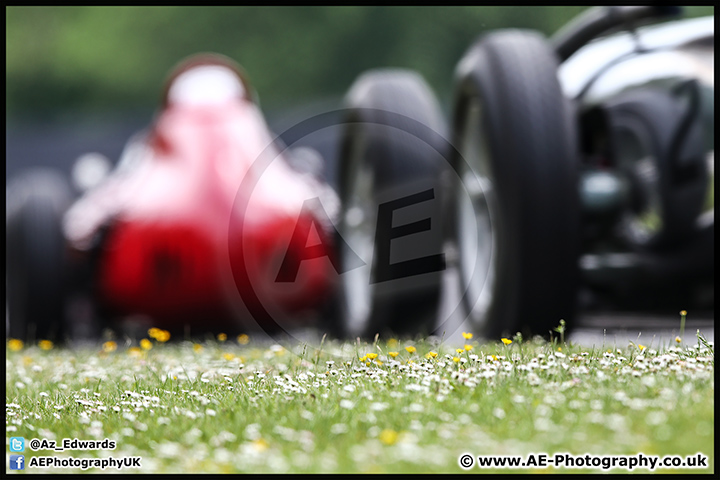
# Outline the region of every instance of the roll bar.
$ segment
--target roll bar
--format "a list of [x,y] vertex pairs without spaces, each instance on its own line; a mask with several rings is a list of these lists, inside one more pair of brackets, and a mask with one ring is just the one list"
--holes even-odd
[[676,6],[622,6],[596,7],[581,14],[556,33],[550,41],[562,63],[574,53],[593,39],[615,28],[625,26],[630,27],[636,22],[643,20],[660,21],[673,17],[679,17],[682,13],[682,7]]

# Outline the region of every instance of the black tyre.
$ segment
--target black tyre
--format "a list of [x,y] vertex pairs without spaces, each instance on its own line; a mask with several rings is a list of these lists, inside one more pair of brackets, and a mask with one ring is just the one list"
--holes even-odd
[[373,70],[356,79],[346,98],[347,114],[340,145],[338,186],[342,207],[339,223],[338,255],[342,270],[336,333],[342,336],[373,337],[376,333],[387,332],[403,335],[431,332],[436,321],[442,271],[444,267],[440,180],[443,169],[450,169],[446,161],[446,123],[434,94],[418,74],[402,70]]
[[65,297],[68,277],[65,245],[61,222],[62,217],[72,198],[72,191],[66,179],[57,172],[45,170],[33,170],[11,182],[7,188],[6,237],[8,337],[29,341],[48,339],[59,342],[64,340]]
[[455,217],[458,260],[464,303],[471,322],[480,335],[491,338],[523,332],[546,335],[564,319],[569,329],[574,317],[578,273],[579,225],[577,129],[571,105],[562,92],[557,76],[558,61],[545,39],[535,32],[508,30],[488,34],[473,45],[458,66],[453,121],[453,138],[459,154],[454,163],[461,184],[456,188]]

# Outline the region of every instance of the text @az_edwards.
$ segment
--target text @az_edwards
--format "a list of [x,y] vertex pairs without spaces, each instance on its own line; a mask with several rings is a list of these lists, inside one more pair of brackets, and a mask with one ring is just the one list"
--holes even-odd
[[85,440],[74,438],[64,438],[59,442],[49,439],[33,439],[28,442],[30,449],[34,451],[43,450],[52,450],[60,452],[68,450],[114,450],[116,447],[116,442],[107,438],[103,440]]

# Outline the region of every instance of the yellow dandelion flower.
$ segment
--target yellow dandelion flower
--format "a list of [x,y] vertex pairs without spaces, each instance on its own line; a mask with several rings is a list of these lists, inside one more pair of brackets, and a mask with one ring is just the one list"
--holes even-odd
[[495,355],[491,355],[491,357],[493,361],[497,361],[497,357]]
[[133,357],[138,357],[142,356],[142,350],[138,347],[132,347],[127,350],[127,354]]
[[8,349],[12,351],[18,351],[22,350],[24,346],[24,342],[22,340],[13,338],[8,341]]
[[26,366],[30,366],[32,363],[33,365],[33,360],[31,357],[27,356],[23,356],[22,361],[23,359],[23,365]]
[[562,348],[560,347],[558,347],[557,351],[561,352],[562,350]]
[[40,340],[38,343],[39,348],[46,351],[52,349],[53,347],[53,342],[49,340]]
[[394,347],[398,344],[398,340],[394,338],[390,338],[387,342],[387,346],[390,347]]
[[464,339],[468,339],[468,340],[473,338],[473,334],[471,333],[466,332],[462,332],[462,335]]
[[464,348],[457,348],[456,351],[456,353],[463,353],[465,351]]
[[428,359],[437,357],[438,354],[432,350],[425,355],[425,359],[426,357]]
[[392,358],[396,358],[399,354],[399,352],[391,351],[392,352],[388,352],[388,356],[389,354]]
[[398,434],[396,431],[389,429],[385,429],[380,433],[378,438],[383,444],[388,445],[392,445],[396,442],[398,438]]
[[154,327],[148,330],[148,334],[150,338],[158,339],[157,338],[160,333],[161,335],[162,330],[158,328]]
[[371,362],[368,361],[364,364],[369,367],[370,365],[371,367]]
[[382,361],[378,360],[376,360],[375,363],[379,366],[380,366],[384,363]]
[[410,360],[407,361],[408,364],[410,364],[414,363],[414,361],[410,359]]
[[460,360],[460,358],[458,357],[454,357],[452,358],[453,362],[458,363]]
[[109,353],[115,351],[117,348],[117,343],[113,341],[108,341],[104,343],[103,342],[102,349],[104,352]]
[[364,356],[359,359],[361,361],[359,362],[365,363],[367,360],[367,356]]
[[682,341],[681,337],[677,336],[675,338],[676,343],[681,343]]
[[378,354],[374,353],[369,353],[366,355],[368,359],[373,360],[377,358]]
[[682,310],[681,312],[680,310],[680,314],[681,316],[685,316],[687,315],[687,311],[686,310]]
[[158,342],[163,343],[167,342],[170,338],[171,336],[169,331],[165,330],[161,330],[156,334],[155,338]]
[[463,346],[466,351],[469,351],[473,349],[473,346],[468,344],[467,344]]
[[237,337],[238,344],[245,345],[249,343],[250,339],[250,337],[246,334],[242,334]]
[[267,450],[269,447],[269,445],[264,439],[260,438],[252,442],[252,445],[256,451],[261,452]]
[[203,350],[203,346],[199,344],[195,343],[194,345],[193,343],[193,351],[197,353],[201,352]]
[[641,351],[645,349],[646,347],[644,345],[638,344],[638,347]]
[[501,341],[506,345],[508,345],[512,343],[512,340],[506,338],[502,338]]
[[236,357],[234,354],[230,353],[224,353],[223,356],[224,359],[228,361],[234,360]]
[[218,341],[223,342],[225,342],[227,339],[227,335],[224,333],[219,333],[217,336]]
[[406,346],[405,348],[407,352],[411,353],[411,354],[416,352],[416,348],[413,346]]
[[148,350],[152,349],[153,345],[151,341],[146,338],[143,338],[140,342],[140,347],[144,350]]

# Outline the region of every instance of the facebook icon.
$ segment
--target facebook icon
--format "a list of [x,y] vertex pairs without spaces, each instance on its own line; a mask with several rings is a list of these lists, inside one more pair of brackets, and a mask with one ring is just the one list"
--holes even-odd
[[10,455],[10,469],[13,470],[24,470],[25,463],[24,459],[24,455]]

